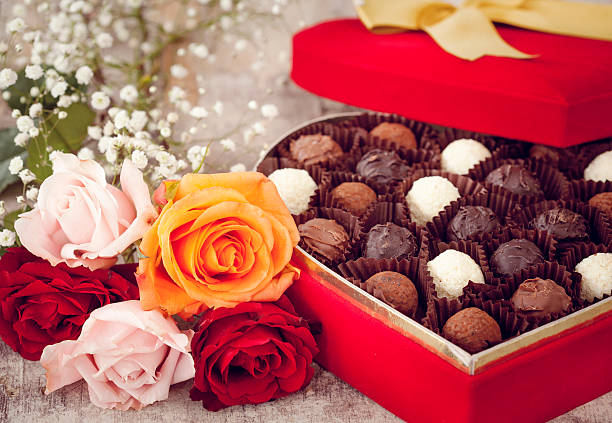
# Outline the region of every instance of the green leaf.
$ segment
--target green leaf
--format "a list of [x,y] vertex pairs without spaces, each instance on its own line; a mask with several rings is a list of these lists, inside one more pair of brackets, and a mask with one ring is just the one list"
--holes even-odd
[[6,215],[5,216],[3,220],[3,227],[12,231],[14,231],[14,224],[20,214],[25,212],[22,210],[16,210]]
[[0,193],[4,191],[7,187],[18,180],[17,175],[11,175],[8,169],[11,159],[19,154],[25,162],[27,154],[23,148],[14,144],[14,137],[18,134],[18,130],[15,128],[9,128],[7,129],[0,130]]
[[46,149],[47,145],[51,147],[55,150],[66,152],[76,153],[82,145],[82,143],[87,136],[87,128],[93,121],[95,114],[85,103],[75,103],[63,110],[67,112],[67,117],[61,120],[55,115],[51,116],[46,123],[47,127],[54,128],[45,140],[42,134],[30,140],[28,144],[28,158],[27,165],[37,177],[41,181],[51,175],[52,169],[48,151]]

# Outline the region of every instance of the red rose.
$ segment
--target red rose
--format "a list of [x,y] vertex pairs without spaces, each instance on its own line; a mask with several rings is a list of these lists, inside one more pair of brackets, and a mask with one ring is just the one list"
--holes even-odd
[[92,271],[84,267],[71,268],[63,264],[54,267],[48,262],[35,256],[24,248],[10,248],[0,260],[0,335],[6,344],[25,358],[31,360],[39,360],[44,347],[65,340],[73,340],[78,338],[83,324],[88,317],[90,312],[106,304],[138,298],[138,290],[134,275],[136,265],[120,265],[107,270]]
[[210,309],[203,314],[198,330],[192,341],[192,353],[195,361],[196,373],[193,386],[190,392],[191,400],[202,401],[204,407],[213,412],[232,405],[261,403],[290,394],[307,386],[313,375],[314,371],[311,365],[313,358],[319,351],[306,321],[296,315],[293,306],[287,297],[283,296],[276,303],[265,303],[251,302],[240,304],[234,308],[224,308]]

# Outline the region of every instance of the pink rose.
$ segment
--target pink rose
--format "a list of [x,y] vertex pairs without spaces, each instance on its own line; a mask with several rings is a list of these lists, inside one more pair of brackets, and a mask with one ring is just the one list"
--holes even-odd
[[104,170],[99,164],[92,160],[81,160],[71,154],[59,153],[53,164],[53,174],[41,184],[36,206],[32,211],[21,214],[15,223],[15,229],[23,245],[32,253],[48,261],[53,265],[63,262],[72,267],[85,266],[92,270],[111,267],[115,262],[116,256],[141,237],[148,229],[156,217],[156,212],[151,202],[149,191],[141,172],[128,160],[124,161],[120,177],[122,191],[107,183]]
[[170,385],[193,378],[195,373],[194,362],[189,352],[192,331],[181,332],[170,317],[165,317],[159,310],[143,311],[138,300],[133,300],[104,306],[92,312],[85,323],[78,339],[65,341],[44,348],[40,362],[47,371],[46,394],[83,379],[87,382],[91,401],[99,407],[123,410],[138,409],[158,401],[167,399]]

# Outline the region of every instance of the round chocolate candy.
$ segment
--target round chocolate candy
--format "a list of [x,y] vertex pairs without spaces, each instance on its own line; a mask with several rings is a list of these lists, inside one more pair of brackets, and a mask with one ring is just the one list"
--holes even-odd
[[403,147],[409,149],[417,148],[416,138],[413,132],[407,127],[398,123],[382,122],[370,131],[370,135],[396,143],[399,147]]
[[581,215],[565,208],[554,208],[539,214],[536,218],[531,221],[531,226],[536,229],[549,232],[555,238],[561,240],[576,240],[588,238],[589,225],[586,219]]
[[396,182],[400,182],[408,176],[410,170],[408,166],[402,162],[400,158],[395,152],[385,151],[378,149],[374,149],[365,154],[358,163],[356,167],[356,171],[359,175],[376,183],[385,185]]
[[588,203],[591,206],[598,209],[606,215],[610,219],[612,219],[612,192],[604,192],[597,194],[590,199]]
[[414,235],[407,229],[390,222],[376,225],[367,233],[364,251],[364,257],[379,259],[396,259],[401,260],[416,255],[418,248],[417,241]]
[[418,293],[412,281],[407,277],[399,273],[390,271],[384,271],[375,274],[365,281],[366,289],[378,298],[407,316],[414,316],[418,303]]
[[307,165],[315,165],[330,160],[336,160],[343,156],[343,151],[339,144],[334,141],[330,136],[318,134],[312,135],[301,135],[298,139],[293,141],[290,146],[290,152],[293,158],[300,163]]
[[529,157],[536,160],[541,160],[547,162],[550,166],[557,167],[559,164],[560,158],[560,154],[558,149],[552,147],[541,145],[536,144],[531,147],[529,151]]
[[540,318],[559,313],[568,312],[571,305],[571,299],[567,294],[563,288],[550,279],[542,279],[537,277],[535,278],[526,280],[520,285],[511,298],[511,303],[512,307],[516,313],[524,317]]
[[495,213],[489,208],[482,206],[461,206],[457,213],[449,223],[447,227],[447,238],[451,241],[467,240],[477,236],[492,232],[497,229],[500,228],[501,224]]
[[512,193],[529,196],[542,196],[543,192],[541,188],[539,180],[527,170],[521,166],[517,165],[506,164],[499,167],[488,174],[484,181],[493,185],[499,186]]
[[497,322],[485,312],[477,308],[471,307],[462,310],[450,317],[442,329],[442,333],[444,337],[456,345],[462,348],[469,353],[474,354],[484,350],[500,342],[501,342],[501,331]]
[[507,275],[511,275],[529,267],[544,262],[544,257],[541,250],[531,241],[524,239],[514,239],[500,245],[496,250],[491,257],[491,264],[493,268],[498,274]]
[[316,218],[299,225],[298,230],[303,242],[314,251],[332,262],[342,258],[349,246],[350,238],[346,231],[343,227],[333,220],[320,218]]
[[363,215],[367,209],[369,205],[376,201],[376,193],[369,187],[365,184],[357,182],[345,182],[334,188],[331,192],[332,197],[337,203],[339,207],[359,217]]

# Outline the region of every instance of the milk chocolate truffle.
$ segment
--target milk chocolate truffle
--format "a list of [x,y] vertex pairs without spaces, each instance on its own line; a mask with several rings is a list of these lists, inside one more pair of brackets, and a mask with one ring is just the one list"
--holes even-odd
[[414,235],[407,229],[390,222],[376,225],[367,233],[364,255],[365,257],[379,259],[397,259],[399,260],[415,256],[418,248],[417,241]]
[[571,304],[571,299],[566,293],[564,289],[553,281],[549,279],[536,278],[527,279],[520,285],[511,298],[511,303],[512,307],[516,313],[524,317],[542,318],[553,314],[569,312]]
[[524,239],[514,239],[500,245],[493,254],[490,261],[493,268],[498,274],[507,275],[511,275],[529,267],[544,262],[544,257],[541,250],[531,241]]
[[581,290],[580,295],[582,299],[587,301],[592,302],[596,299],[601,299],[606,295],[612,295],[612,253],[596,253],[585,258],[575,266],[575,271],[581,274]]
[[357,182],[346,182],[339,185],[331,191],[332,198],[336,200],[339,207],[359,217],[363,215],[370,204],[376,201],[376,193],[369,187],[365,184]]
[[501,331],[497,322],[485,312],[477,308],[471,307],[462,310],[450,317],[444,326],[442,332],[443,336],[453,343],[471,354],[475,354],[501,342]]
[[342,258],[348,248],[350,239],[349,236],[343,227],[333,220],[320,218],[316,218],[306,222],[298,227],[299,233],[305,244],[314,251],[331,261],[335,261]]
[[583,239],[588,238],[589,225],[586,219],[581,215],[565,208],[555,208],[542,213],[532,220],[531,225],[533,228],[549,232],[554,238],[562,240],[579,239]]
[[482,206],[462,206],[457,213],[449,223],[447,227],[447,236],[450,241],[466,240],[477,236],[492,232],[497,229],[500,228],[501,224],[495,213],[489,208]]
[[490,151],[481,143],[472,139],[458,139],[448,144],[446,148],[442,151],[441,158],[441,169],[456,174],[465,175],[479,162],[491,157]]
[[411,149],[417,148],[416,138],[414,134],[410,129],[403,125],[398,123],[383,122],[370,131],[370,135],[391,141],[404,148]]
[[317,187],[316,183],[305,169],[284,168],[278,169],[271,173],[268,178],[274,183],[281,198],[286,205],[291,214],[298,215],[302,213],[308,209],[311,197],[315,194]]
[[410,316],[414,316],[418,303],[418,293],[412,281],[407,277],[399,273],[390,271],[384,271],[376,274],[366,280],[366,289],[375,296],[404,314]]
[[384,185],[401,181],[409,175],[409,167],[401,161],[400,157],[396,153],[389,151],[385,151],[378,149],[374,149],[365,154],[358,163],[356,167],[356,172],[361,176],[365,178]]
[[589,165],[585,168],[584,173],[584,179],[588,180],[599,181],[612,181],[612,149],[599,155],[592,160]]
[[476,283],[485,283],[483,272],[479,265],[467,254],[453,249],[450,249],[445,251],[432,260],[427,263],[427,268],[435,286],[437,296],[440,298],[444,297],[449,298],[456,298],[462,295],[464,287],[468,285],[469,281]]
[[612,192],[604,192],[596,195],[591,198],[588,203],[591,206],[598,209],[605,214],[608,218],[612,219]]
[[460,196],[459,190],[446,178],[439,176],[427,176],[419,179],[415,181],[406,196],[406,201],[410,211],[411,219],[418,224],[424,226],[436,216],[442,210],[453,201],[457,200]]
[[298,139],[293,141],[290,146],[290,152],[293,158],[300,163],[307,165],[312,165],[319,164],[328,160],[334,160],[338,159],[343,155],[343,151],[339,144],[334,141],[330,136],[318,134],[312,135],[301,135]]
[[499,167],[488,174],[484,181],[493,185],[499,186],[512,193],[529,196],[542,196],[543,192],[538,179],[526,169],[518,165],[505,164]]
[[546,162],[553,167],[558,167],[560,159],[560,154],[558,149],[552,147],[541,145],[534,144],[529,151],[529,157],[536,160],[542,160]]

